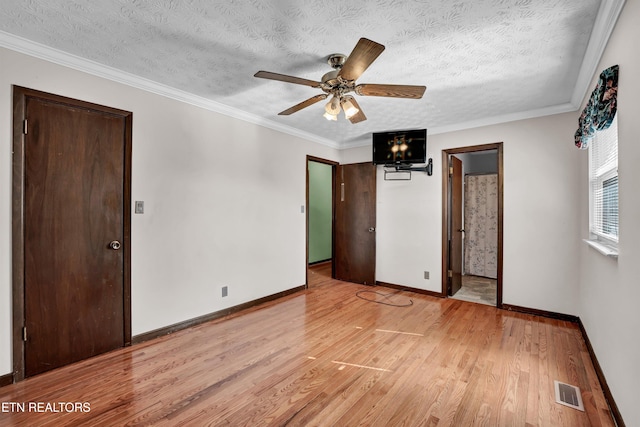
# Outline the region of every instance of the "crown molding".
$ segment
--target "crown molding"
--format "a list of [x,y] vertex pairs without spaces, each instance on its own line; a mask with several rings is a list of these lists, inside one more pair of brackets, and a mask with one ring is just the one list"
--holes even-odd
[[453,132],[511,122],[530,119],[576,111],[575,105],[569,103],[565,103],[526,111],[494,116],[466,122],[432,128],[429,133],[433,135]]
[[[571,102],[563,104],[532,110],[489,117],[476,120],[429,128],[428,129],[428,135],[434,135],[461,131],[516,121],[536,118],[576,111],[577,109]],[[341,145],[341,149],[355,148],[372,144],[370,139],[361,138]]]
[[584,99],[591,88],[592,82],[605,49],[625,3],[625,0],[602,0],[591,35],[576,82],[570,104],[574,105],[576,110],[580,109]]
[[152,81],[97,62],[64,52],[30,40],[0,31],[0,46],[14,51],[72,69],[172,99],[211,111],[308,140],[336,149],[341,148],[337,142],[272,121],[191,93]]

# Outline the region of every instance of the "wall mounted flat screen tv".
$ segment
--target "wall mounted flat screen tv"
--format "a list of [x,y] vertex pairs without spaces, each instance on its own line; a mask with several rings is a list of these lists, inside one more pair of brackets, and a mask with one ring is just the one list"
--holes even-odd
[[427,129],[421,129],[419,130],[413,130],[373,133],[373,163],[377,165],[387,165],[418,164],[426,162],[426,151]]

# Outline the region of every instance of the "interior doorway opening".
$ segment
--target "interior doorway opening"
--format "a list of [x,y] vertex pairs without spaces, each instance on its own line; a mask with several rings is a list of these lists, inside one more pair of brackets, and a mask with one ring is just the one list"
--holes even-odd
[[331,277],[334,277],[334,246],[335,234],[334,230],[335,210],[334,194],[336,162],[307,155],[306,174],[306,254],[305,258],[307,275],[306,282],[309,287],[309,272],[311,267],[320,268],[325,272],[329,272]]
[[[348,282],[375,285],[376,211],[376,167],[370,162],[343,164],[307,155],[306,231],[306,254],[305,258],[306,278],[306,286],[309,286],[309,265],[330,264],[332,278]],[[314,188],[317,175],[312,172],[314,168],[327,170],[321,174],[322,196],[314,202]],[[317,217],[321,217],[318,225],[316,221]]]
[[497,143],[451,149],[442,151],[443,173],[443,224],[442,295],[447,297],[502,307],[503,229],[503,158],[502,143]]

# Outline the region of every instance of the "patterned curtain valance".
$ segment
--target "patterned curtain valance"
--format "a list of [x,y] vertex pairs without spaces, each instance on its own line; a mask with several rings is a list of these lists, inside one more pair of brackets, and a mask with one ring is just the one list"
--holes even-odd
[[618,78],[619,66],[615,65],[604,70],[599,77],[599,81],[579,119],[579,125],[575,135],[575,145],[581,149],[587,149],[590,141],[593,137],[596,130],[606,130],[611,124],[615,116],[617,109],[617,100]]

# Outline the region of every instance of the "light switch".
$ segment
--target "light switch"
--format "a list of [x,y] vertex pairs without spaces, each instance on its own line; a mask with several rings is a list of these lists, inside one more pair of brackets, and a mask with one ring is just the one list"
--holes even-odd
[[144,212],[144,201],[135,201],[135,211],[134,209],[135,214],[143,214]]

